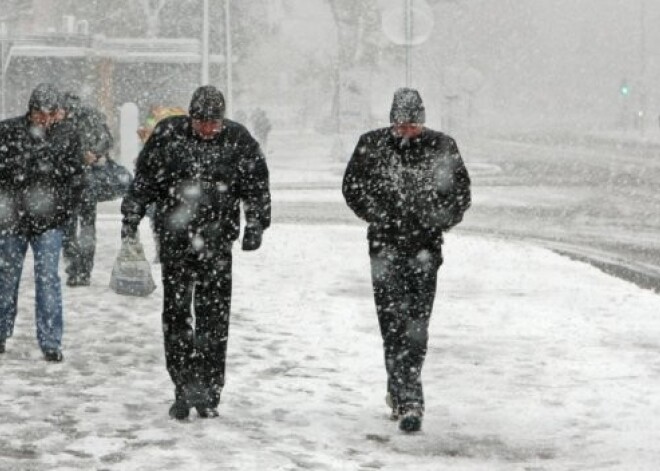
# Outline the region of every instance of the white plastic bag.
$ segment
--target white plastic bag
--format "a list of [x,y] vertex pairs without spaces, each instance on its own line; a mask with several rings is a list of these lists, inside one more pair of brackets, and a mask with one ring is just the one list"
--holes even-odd
[[120,251],[115,261],[112,272],[110,283],[110,288],[117,293],[122,295],[139,296],[147,296],[155,290],[156,286],[151,271],[151,267],[145,256],[143,246],[139,241],[131,240],[127,240],[122,243]]

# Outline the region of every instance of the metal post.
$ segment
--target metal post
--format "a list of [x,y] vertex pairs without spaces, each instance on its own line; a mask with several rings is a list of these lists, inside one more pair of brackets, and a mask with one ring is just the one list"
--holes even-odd
[[0,71],[2,74],[0,86],[1,103],[0,106],[0,119],[6,119],[6,79],[5,58],[6,38],[0,38],[0,45],[1,49],[0,54]]
[[7,27],[5,22],[0,22],[0,73],[2,73],[0,84],[0,119],[6,119],[6,74],[7,70],[5,66],[6,56],[6,52],[8,37]]
[[209,82],[209,30],[210,32],[209,23],[209,0],[203,0],[203,22],[202,27],[201,50],[201,85],[207,85]]
[[646,4],[645,0],[640,0],[640,43],[639,47],[640,55],[640,105],[638,115],[641,136],[644,137],[645,133],[645,128],[647,102],[646,51],[646,23],[645,19],[646,15]]
[[406,40],[405,53],[406,51],[406,86],[410,87],[412,83],[412,55],[413,23],[412,0],[405,0],[405,5],[404,22],[405,20],[404,28]]
[[232,79],[232,52],[230,10],[230,0],[225,0],[225,22],[226,44],[226,52],[225,50],[226,62],[227,79],[226,90],[226,113],[229,117],[233,116],[232,109],[232,90],[233,86]]

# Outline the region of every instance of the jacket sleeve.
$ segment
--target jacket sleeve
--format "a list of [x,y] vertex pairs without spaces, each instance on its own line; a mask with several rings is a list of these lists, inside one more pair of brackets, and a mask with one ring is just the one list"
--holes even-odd
[[8,129],[8,125],[4,122],[0,122],[0,188],[6,189],[10,187],[11,181],[11,175],[8,157],[8,143],[10,139],[10,135]]
[[462,221],[464,214],[471,205],[471,183],[470,178],[455,141],[452,140],[448,149],[452,174],[452,184],[450,192],[442,198],[441,206],[445,211],[445,215],[442,229],[446,231],[453,227]]
[[343,179],[342,190],[344,198],[347,204],[351,209],[359,218],[368,222],[372,222],[375,220],[374,201],[369,195],[367,189],[367,182],[366,161],[367,155],[366,151],[367,145],[366,140],[363,135],[359,140],[347,166]]
[[130,185],[121,205],[121,210],[123,217],[122,221],[123,225],[129,229],[129,232],[135,233],[141,220],[144,216],[148,205],[152,203],[157,199],[158,193],[158,188],[156,179],[159,171],[158,165],[160,161],[159,156],[162,147],[165,143],[160,139],[163,132],[158,125],[138,156],[136,166],[134,178]]
[[271,197],[269,187],[269,172],[265,157],[257,141],[247,136],[241,146],[245,149],[241,154],[238,167],[239,175],[239,196],[242,203],[247,225],[260,225],[262,229],[269,228],[271,221]]
[[65,153],[67,160],[65,166],[66,167],[72,190],[73,199],[76,204],[82,200],[85,187],[85,178],[81,143],[78,135],[73,132],[70,140],[68,152]]
[[106,122],[100,122],[97,127],[96,134],[90,149],[93,152],[97,155],[101,156],[108,155],[114,144],[114,139]]

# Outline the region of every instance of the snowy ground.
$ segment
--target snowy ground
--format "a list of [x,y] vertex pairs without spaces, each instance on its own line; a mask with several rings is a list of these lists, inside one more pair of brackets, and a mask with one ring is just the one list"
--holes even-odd
[[228,379],[218,419],[177,423],[166,416],[173,393],[164,365],[159,314],[162,292],[160,288],[148,298],[120,297],[107,288],[111,263],[118,244],[119,222],[101,219],[98,263],[91,288],[66,289],[65,363],[51,364],[42,361],[34,337],[31,269],[23,280],[18,327],[0,361],[0,470],[294,470],[299,469],[344,470],[375,469],[400,470],[656,470],[660,450],[660,351],[659,296],[539,248],[463,236],[448,236],[424,377],[429,402],[423,434],[403,436],[388,419],[384,399],[384,371],[368,276],[368,262],[363,228],[278,225],[268,232],[262,252],[247,254],[236,251],[233,317],[229,348]]
[[[660,296],[535,246],[467,235],[459,231],[447,235],[424,378],[428,407],[423,433],[412,436],[401,434],[387,416],[381,346],[371,293],[365,227],[309,223],[322,220],[325,213],[296,215],[308,224],[283,224],[276,218],[259,253],[236,252],[232,325],[229,344],[228,376],[218,419],[176,422],[167,418],[173,390],[164,365],[160,319],[162,289],[145,298],[121,297],[107,288],[111,264],[120,244],[116,202],[100,208],[98,255],[91,288],[65,288],[64,364],[44,363],[34,339],[34,300],[31,261],[27,261],[20,297],[18,326],[0,361],[0,471],[101,470],[123,471],[190,470],[451,470],[472,471],[657,470],[660,459],[660,335]],[[345,163],[328,160],[329,141],[320,142],[318,136],[276,135],[269,156],[274,190],[274,215],[308,206],[317,212],[320,203],[340,206],[339,183]],[[142,238],[151,257],[154,250],[147,225],[143,223]]]

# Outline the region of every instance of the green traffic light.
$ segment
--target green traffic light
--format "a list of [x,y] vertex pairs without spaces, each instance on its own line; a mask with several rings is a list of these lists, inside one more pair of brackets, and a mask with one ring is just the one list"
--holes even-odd
[[620,91],[621,95],[625,96],[629,95],[630,91],[630,89],[628,85],[624,84],[622,86],[621,84]]

